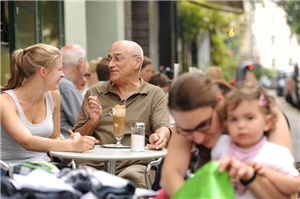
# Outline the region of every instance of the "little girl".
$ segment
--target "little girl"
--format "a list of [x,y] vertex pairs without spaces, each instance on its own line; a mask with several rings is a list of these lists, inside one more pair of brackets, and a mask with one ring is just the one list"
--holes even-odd
[[[268,142],[265,135],[274,129],[277,116],[272,110],[273,100],[268,94],[264,88],[256,84],[250,83],[246,83],[236,87],[225,96],[225,103],[223,112],[225,124],[229,135],[222,135],[213,149],[211,153],[213,160],[224,160],[227,155],[242,162],[250,164],[245,164],[246,173],[247,177],[242,177],[239,182],[235,177],[239,174],[232,174],[228,168],[230,176],[235,178],[232,181],[236,194],[236,198],[255,198],[255,196],[249,191],[247,187],[255,178],[256,174],[255,169],[260,168],[260,174],[263,170],[263,175],[266,175],[269,180],[282,192],[288,195],[296,194],[299,190],[299,182],[296,177],[299,173],[293,165],[294,159],[289,150],[285,147]],[[281,173],[271,171],[277,170]],[[248,180],[242,180],[246,178]]]

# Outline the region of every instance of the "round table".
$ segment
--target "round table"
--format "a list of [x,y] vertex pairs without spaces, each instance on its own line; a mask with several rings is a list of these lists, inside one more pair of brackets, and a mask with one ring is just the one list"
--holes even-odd
[[96,146],[92,149],[88,151],[80,153],[81,152],[66,152],[50,151],[50,154],[55,157],[67,159],[80,160],[89,160],[104,161],[105,163],[105,170],[110,173],[115,175],[116,171],[116,161],[121,160],[136,160],[156,158],[164,157],[167,153],[167,149],[155,150],[150,149],[146,146],[144,152],[132,152],[131,153],[130,148],[103,148],[103,147],[99,145],[94,145]]

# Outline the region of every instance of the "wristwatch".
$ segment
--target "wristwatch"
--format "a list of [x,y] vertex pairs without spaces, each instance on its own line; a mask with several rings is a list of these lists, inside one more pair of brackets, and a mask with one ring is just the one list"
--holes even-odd
[[253,175],[250,179],[246,180],[242,180],[242,178],[240,181],[242,185],[246,187],[248,185],[253,181],[255,180],[257,174],[255,170]]

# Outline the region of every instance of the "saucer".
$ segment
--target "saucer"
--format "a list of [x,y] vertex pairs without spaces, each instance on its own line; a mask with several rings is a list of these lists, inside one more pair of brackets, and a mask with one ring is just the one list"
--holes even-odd
[[109,144],[105,144],[101,146],[103,146],[103,148],[121,148],[119,149],[125,148],[129,148],[132,146],[128,145],[123,145]]

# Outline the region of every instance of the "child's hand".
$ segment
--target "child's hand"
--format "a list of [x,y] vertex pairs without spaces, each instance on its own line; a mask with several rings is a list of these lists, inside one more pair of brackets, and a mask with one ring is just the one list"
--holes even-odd
[[265,173],[265,169],[266,171],[265,166],[262,165],[255,162],[249,162],[247,163],[250,167],[251,165],[257,173],[257,174],[264,175]]
[[238,180],[246,180],[250,179],[253,176],[255,171],[253,167],[238,160],[229,156],[227,156],[218,161],[220,162],[220,164],[219,171],[222,172],[226,170],[227,170],[230,177],[235,179]]

